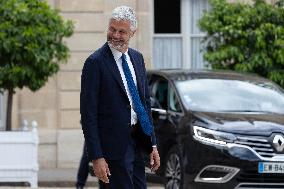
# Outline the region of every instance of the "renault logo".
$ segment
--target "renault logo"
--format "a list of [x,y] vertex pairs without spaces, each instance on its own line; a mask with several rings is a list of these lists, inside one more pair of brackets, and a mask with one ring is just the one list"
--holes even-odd
[[283,152],[284,146],[284,139],[282,135],[275,135],[273,141],[273,145],[275,148],[277,152]]

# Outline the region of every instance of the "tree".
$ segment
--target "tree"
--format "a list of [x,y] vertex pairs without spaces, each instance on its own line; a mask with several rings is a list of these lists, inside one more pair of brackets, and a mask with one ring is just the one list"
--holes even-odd
[[60,63],[66,62],[69,51],[62,38],[71,36],[73,32],[73,23],[70,21],[64,21],[57,10],[52,9],[44,0],[1,0],[0,3],[0,87],[1,91],[8,91],[7,120],[6,130],[11,130],[12,97],[16,88],[28,87],[30,90],[35,91],[41,88],[48,80],[48,78],[58,72]]
[[211,8],[199,21],[200,28],[208,34],[203,42],[205,48],[204,57],[213,69],[228,69],[243,72],[249,72],[256,73],[273,81],[284,87],[284,7],[283,9],[284,0],[277,0],[275,4],[269,4],[264,0],[254,0],[254,4],[233,3],[229,3],[225,0],[210,0]]

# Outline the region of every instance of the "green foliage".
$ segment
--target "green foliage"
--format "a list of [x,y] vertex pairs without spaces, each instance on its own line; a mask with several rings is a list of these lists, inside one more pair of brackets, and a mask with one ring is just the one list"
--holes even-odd
[[45,84],[48,79],[48,77],[56,73],[59,69],[59,63],[67,61],[69,50],[63,41],[63,38],[71,36],[73,32],[73,23],[70,21],[64,21],[58,11],[51,8],[49,6],[44,0],[0,0],[0,89],[6,89],[10,91],[18,87],[19,88],[27,87],[33,91],[37,90]]
[[284,87],[284,4],[284,0],[278,0],[274,5],[266,3],[266,0],[254,0],[254,4],[234,3],[229,3],[225,0],[209,0],[211,5],[210,11],[206,12],[202,18],[199,21],[200,28],[208,34],[203,42],[205,48],[204,57],[213,69],[228,69],[243,72],[252,72],[268,78]]

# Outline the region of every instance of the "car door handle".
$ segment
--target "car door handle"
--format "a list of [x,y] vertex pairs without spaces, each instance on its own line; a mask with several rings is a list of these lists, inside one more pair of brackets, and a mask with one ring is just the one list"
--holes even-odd
[[151,108],[151,110],[157,112],[162,115],[166,115],[167,113],[167,111],[163,109],[155,108]]
[[156,108],[152,108],[150,109],[154,112],[157,112],[159,116],[159,119],[165,120],[167,118],[166,114],[167,116],[167,111],[163,109]]

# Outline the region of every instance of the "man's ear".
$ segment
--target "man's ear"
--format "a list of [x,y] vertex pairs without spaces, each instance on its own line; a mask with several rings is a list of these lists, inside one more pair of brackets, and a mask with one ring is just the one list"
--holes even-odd
[[136,31],[136,30],[130,32],[130,37],[133,37]]

